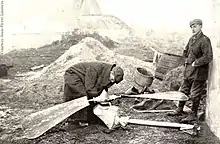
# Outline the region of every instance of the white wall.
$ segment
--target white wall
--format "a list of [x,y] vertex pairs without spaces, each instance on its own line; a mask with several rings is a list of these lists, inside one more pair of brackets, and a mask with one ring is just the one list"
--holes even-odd
[[211,71],[210,72],[210,76],[208,96],[207,103],[207,121],[212,131],[220,138],[220,111],[219,113],[220,107],[220,68],[219,64],[220,58],[220,18],[218,14],[220,13],[220,1],[213,0],[213,12],[212,10],[214,20],[213,23],[213,38],[212,42],[213,50],[214,57]]

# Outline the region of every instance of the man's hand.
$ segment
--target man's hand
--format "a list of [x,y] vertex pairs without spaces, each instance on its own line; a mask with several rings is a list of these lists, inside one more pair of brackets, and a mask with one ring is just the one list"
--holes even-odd
[[107,99],[105,99],[99,96],[94,98],[88,101],[104,102],[114,100],[118,98],[121,98],[121,94],[120,96],[114,95],[109,95]]
[[99,97],[96,97],[90,100],[90,101],[101,102],[105,102],[103,101],[107,100],[102,97],[98,96]]
[[193,61],[192,66],[195,67],[195,62],[194,63]]
[[109,96],[106,90],[103,90],[99,97],[102,99],[106,99],[104,100],[108,99]]
[[109,95],[108,94],[104,89],[101,94],[100,95],[100,96],[93,98],[93,101],[101,102],[105,101],[109,99]]
[[121,98],[121,96],[113,95],[109,95],[108,101],[109,100],[114,100],[118,98]]

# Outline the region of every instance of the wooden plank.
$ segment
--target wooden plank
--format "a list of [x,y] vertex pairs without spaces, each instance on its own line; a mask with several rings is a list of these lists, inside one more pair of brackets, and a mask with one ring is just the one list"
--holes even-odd
[[162,92],[150,94],[146,94],[132,95],[121,95],[121,97],[128,97],[139,98],[143,98],[158,99],[170,100],[179,101],[187,101],[189,98],[183,93],[175,91],[170,91],[168,92]]
[[89,104],[86,96],[79,98],[71,101],[59,104],[54,106],[32,114],[26,117],[22,122],[22,127],[24,130],[24,137],[29,139],[33,139],[38,137],[42,135],[45,132],[59,123],[73,114],[81,109],[82,109],[86,107],[90,105]]
[[194,125],[186,124],[176,123],[170,122],[154,121],[147,120],[135,119],[130,119],[129,118],[128,123],[133,124],[147,125],[150,126],[166,127],[178,128],[183,129],[193,129]]
[[139,113],[161,113],[170,112],[174,112],[174,110],[137,110],[135,109],[133,110]]

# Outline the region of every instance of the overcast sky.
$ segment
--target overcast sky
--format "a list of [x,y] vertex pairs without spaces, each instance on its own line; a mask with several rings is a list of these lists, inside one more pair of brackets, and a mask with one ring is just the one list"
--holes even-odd
[[[212,0],[97,0],[103,14],[110,14],[118,17],[129,25],[131,26],[135,26],[139,28],[144,27],[151,27],[157,29],[163,28],[172,29],[177,28],[187,27],[190,20],[194,18],[201,18],[204,22],[204,27],[210,26],[212,21],[212,15],[210,14],[211,4]],[[73,22],[72,16],[76,13],[72,11],[74,9],[73,4],[81,0],[65,0],[65,2],[61,0],[23,0],[17,1],[13,0],[9,0],[5,3],[9,5],[5,7],[8,14],[5,19],[10,18],[12,23],[31,23],[28,25],[44,25],[42,21],[51,21],[56,25],[68,23],[72,20]],[[54,22],[55,19],[57,19],[56,24]]]
[[142,26],[160,28],[161,26],[171,28],[175,27],[179,28],[180,27],[184,27],[188,26],[189,20],[196,18],[201,18],[204,22],[204,26],[210,25],[212,17],[210,13],[211,4],[211,0],[97,0],[99,1],[102,12],[115,15],[119,17],[126,22],[131,25],[140,25]]
[[[189,26],[189,21],[194,18],[201,18],[204,24],[203,29],[209,36],[210,32],[208,28],[211,27],[212,19],[211,10],[212,6],[211,4],[212,0],[97,0],[103,14],[108,14],[113,15],[117,17],[126,23],[130,26],[135,29],[138,35],[144,36],[146,32],[150,29],[160,32],[178,32],[182,31],[184,32],[191,33]],[[5,33],[5,44],[12,45],[12,43],[15,45],[20,45],[25,43],[20,40],[25,38],[23,37],[11,37],[15,34],[38,33],[42,34],[46,36],[45,38],[41,38],[43,42],[48,40],[46,39],[54,39],[55,35],[61,35],[56,33],[67,31],[71,28],[74,28],[74,20],[76,23],[76,18],[73,17],[79,12],[79,9],[76,5],[80,4],[80,0],[11,0],[7,0],[4,7],[5,13],[4,21],[5,23],[4,29]],[[27,36],[26,44],[28,40],[30,44],[39,43],[34,36],[33,41],[31,41],[29,36]],[[87,0],[90,2],[93,0]]]

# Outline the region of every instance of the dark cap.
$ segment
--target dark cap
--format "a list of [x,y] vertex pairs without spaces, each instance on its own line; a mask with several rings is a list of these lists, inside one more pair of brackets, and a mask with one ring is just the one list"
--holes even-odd
[[114,66],[112,70],[115,77],[115,81],[117,84],[123,80],[124,72],[122,68],[118,66],[115,67]]
[[197,24],[202,25],[202,20],[200,19],[195,19],[191,21],[190,21],[189,25],[190,25],[191,28],[193,26],[191,25]]

